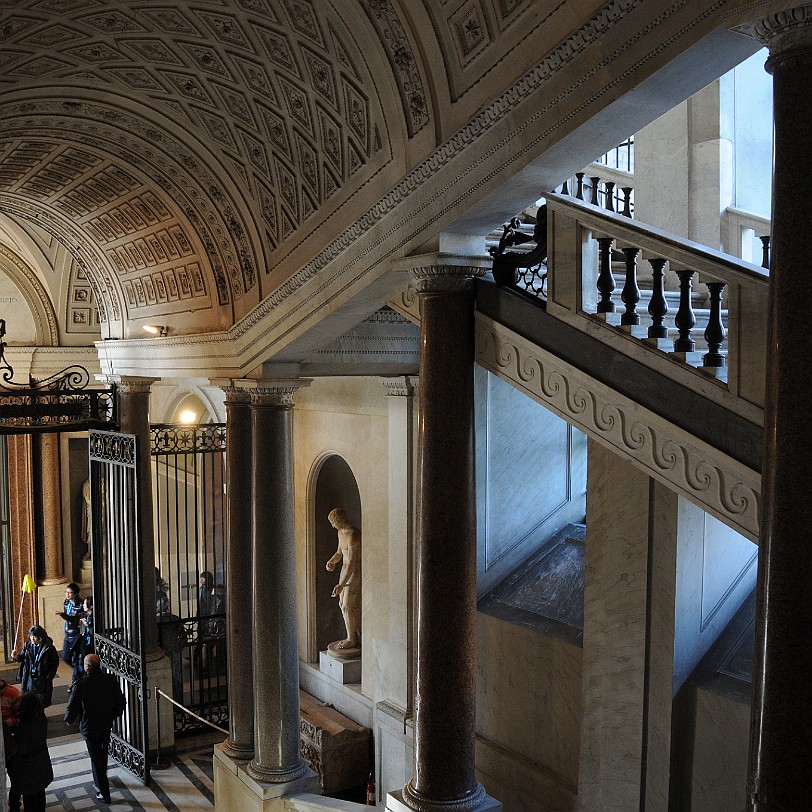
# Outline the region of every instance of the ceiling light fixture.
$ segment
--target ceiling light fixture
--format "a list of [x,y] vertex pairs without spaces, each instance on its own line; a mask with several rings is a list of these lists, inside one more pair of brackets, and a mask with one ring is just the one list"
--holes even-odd
[[147,325],[143,325],[143,329],[153,335],[163,337],[167,336],[168,332],[168,327],[165,325],[161,326],[157,325],[145,324]]

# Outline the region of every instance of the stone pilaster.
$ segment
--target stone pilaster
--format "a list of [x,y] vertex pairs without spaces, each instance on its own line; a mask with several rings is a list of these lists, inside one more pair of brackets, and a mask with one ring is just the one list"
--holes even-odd
[[253,636],[252,563],[252,511],[248,507],[252,498],[252,416],[249,393],[235,386],[225,387],[227,422],[227,488],[228,510],[226,615],[227,621],[229,702],[229,737],[224,749],[225,754],[236,759],[251,759],[254,755],[254,705],[252,640]]
[[439,254],[410,258],[421,310],[421,332],[418,453],[417,645],[415,687],[415,755],[413,776],[400,793],[389,795],[386,805],[392,810],[403,804],[414,810],[472,810],[494,805],[475,778],[475,732],[476,528],[474,460],[474,278],[486,272],[486,260]]
[[145,653],[148,659],[159,659],[162,653],[158,645],[157,619],[154,607],[155,586],[155,553],[151,461],[150,456],[149,397],[153,379],[131,378],[116,379],[120,428],[121,432],[135,435],[138,439],[138,447],[140,455],[138,477],[139,522],[142,551],[142,587],[146,602],[144,616],[144,637]]
[[299,697],[293,473],[292,416],[293,394],[307,382],[297,379],[260,381],[250,392],[252,428],[252,522],[253,612],[254,756],[248,766],[248,775],[260,781],[278,784],[296,781],[305,774],[306,766],[299,753]]
[[812,626],[812,594],[808,588],[812,572],[812,546],[806,543],[812,523],[812,435],[809,428],[809,401],[812,394],[812,323],[798,314],[803,302],[812,301],[812,279],[808,267],[812,244],[809,225],[812,220],[812,198],[806,193],[812,174],[812,4],[768,16],[751,27],[755,36],[771,50],[766,68],[774,77],[774,151],[771,292],[765,411],[765,429],[756,638],[748,793],[749,809],[764,812],[806,808],[809,804],[808,754],[812,748],[812,704],[808,676],[812,671],[812,648],[809,644],[809,631]]

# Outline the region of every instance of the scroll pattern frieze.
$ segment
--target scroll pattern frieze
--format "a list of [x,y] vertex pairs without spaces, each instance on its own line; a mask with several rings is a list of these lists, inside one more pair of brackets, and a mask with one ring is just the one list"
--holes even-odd
[[593,438],[627,458],[650,475],[663,482],[752,540],[758,539],[760,476],[755,472],[562,361],[502,326],[478,314],[476,325],[476,359],[482,366],[518,388]]

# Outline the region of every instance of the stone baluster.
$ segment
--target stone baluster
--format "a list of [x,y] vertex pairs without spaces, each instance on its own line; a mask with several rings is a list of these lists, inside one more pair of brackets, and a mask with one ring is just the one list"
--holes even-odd
[[566,179],[563,183],[561,189],[561,194],[565,196],[569,196],[570,193],[569,188],[569,179]]
[[621,191],[623,195],[623,204],[622,215],[627,217],[632,218],[631,201],[632,191],[633,193],[633,187],[622,187]]
[[590,202],[592,205],[599,206],[599,192],[600,176],[590,176],[591,188],[591,197]]
[[621,298],[625,306],[625,310],[621,317],[621,325],[640,325],[640,315],[635,311],[640,299],[640,292],[637,281],[637,259],[640,249],[631,246],[623,248],[625,259],[625,281],[621,294]]
[[753,25],[753,33],[771,51],[765,67],[773,76],[774,163],[773,172],[770,300],[766,384],[755,647],[747,810],[751,812],[780,812],[810,808],[809,754],[812,749],[812,695],[808,678],[812,671],[812,646],[808,645],[812,618],[812,546],[806,542],[812,522],[812,499],[808,496],[812,475],[812,434],[809,423],[809,398],[812,391],[812,321],[799,317],[799,307],[812,299],[812,276],[809,272],[810,224],[812,220],[812,198],[804,192],[812,177],[812,4],[778,11]]
[[770,235],[760,236],[759,238],[762,244],[762,258],[761,267],[768,269],[770,268]]
[[648,311],[652,319],[652,323],[648,329],[648,338],[655,339],[664,339],[668,337],[668,331],[663,321],[668,313],[668,307],[664,291],[664,268],[667,260],[660,258],[648,259],[653,274],[652,293],[648,307]]
[[704,332],[708,347],[708,351],[703,357],[703,366],[710,368],[720,368],[726,366],[726,357],[721,351],[721,347],[726,335],[722,319],[721,306],[723,290],[726,284],[725,282],[707,282],[710,295],[710,312],[708,324]]
[[611,251],[614,241],[613,237],[601,237],[597,240],[599,244],[599,274],[597,282],[597,289],[600,294],[600,299],[597,305],[597,313],[615,313],[615,304],[610,298],[616,287],[611,265]]
[[679,336],[674,342],[674,352],[693,352],[695,348],[695,343],[691,337],[691,333],[696,323],[696,319],[692,307],[691,301],[692,279],[695,272],[688,269],[676,271],[680,284],[680,298],[679,307],[675,319],[675,324],[679,332]]
[[578,172],[575,174],[576,180],[576,191],[575,195],[576,199],[580,200],[584,200],[584,180],[585,172]]
[[605,209],[611,212],[615,212],[615,203],[614,196],[615,182],[611,181],[607,181],[605,184]]

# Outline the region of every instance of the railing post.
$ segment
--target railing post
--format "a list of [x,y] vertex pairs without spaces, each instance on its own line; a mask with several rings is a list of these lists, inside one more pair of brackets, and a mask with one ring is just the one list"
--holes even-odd
[[598,206],[599,204],[598,200],[599,196],[599,190],[600,176],[590,176],[591,188],[591,197],[590,204]]
[[659,339],[668,337],[668,331],[664,324],[664,319],[668,312],[668,307],[664,292],[664,268],[667,261],[661,257],[648,260],[652,268],[653,280],[652,294],[648,307],[648,311],[652,318],[652,323],[648,330],[648,338]]
[[597,305],[597,313],[615,313],[615,304],[610,298],[616,286],[611,267],[611,248],[615,239],[611,237],[601,237],[597,240],[600,246],[599,273],[596,287],[601,297]]
[[625,310],[621,318],[621,325],[640,325],[640,317],[636,310],[637,305],[640,300],[640,292],[637,282],[637,259],[640,249],[636,247],[630,246],[622,249],[625,256],[625,280],[621,295],[622,300],[625,306]]
[[768,269],[770,268],[770,248],[771,240],[770,235],[760,236],[759,238],[762,244],[762,260],[761,267]]
[[703,366],[710,368],[720,368],[726,366],[726,357],[720,350],[726,334],[723,324],[721,313],[721,307],[722,291],[727,283],[721,282],[708,282],[707,286],[710,293],[710,312],[709,321],[704,333],[708,346],[708,351],[703,357]]
[[630,218],[632,217],[631,204],[631,195],[633,191],[633,187],[622,187],[621,191],[623,195],[623,204],[622,215]]
[[696,319],[692,309],[691,300],[691,288],[694,271],[687,269],[675,271],[680,281],[680,301],[678,311],[675,318],[675,324],[679,332],[679,336],[674,343],[674,352],[694,352],[695,344],[691,337],[691,332],[696,323]]
[[583,195],[584,191],[584,180],[585,172],[578,172],[575,174],[576,182],[576,191],[575,195],[576,199],[580,200],[584,199]]
[[615,210],[614,191],[616,183],[612,181],[606,181],[604,185],[605,189],[605,210],[612,212],[616,211]]

